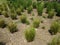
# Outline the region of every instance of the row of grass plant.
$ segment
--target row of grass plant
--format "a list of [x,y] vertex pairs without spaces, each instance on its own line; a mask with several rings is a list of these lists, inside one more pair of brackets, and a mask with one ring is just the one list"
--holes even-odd
[[[50,12],[54,12],[54,11],[51,11],[54,9],[57,12],[57,16],[60,16],[60,13],[59,12],[60,12],[60,3],[57,2],[46,2],[46,3],[44,1],[41,1],[41,2],[34,2],[32,3],[32,1],[31,0],[26,1],[25,0],[21,2],[21,0],[14,0],[13,2],[12,0],[8,0],[7,3],[10,9],[10,11],[16,13],[16,14],[21,15],[21,12],[24,11],[24,9],[27,9],[28,10],[28,13],[31,13],[31,12],[33,8],[37,8],[38,15],[42,15],[42,13],[45,6],[47,8],[47,11],[50,16],[51,14]],[[8,13],[7,14],[8,11],[5,3],[4,3],[1,5],[0,6],[2,6],[0,7],[0,14],[2,14],[2,13],[5,14],[6,17],[8,17]],[[16,6],[16,5],[19,5],[19,6]],[[20,2],[21,2],[21,5]],[[26,3],[28,3],[26,4]],[[12,10],[14,10],[12,11]],[[24,1],[25,1],[25,2]],[[24,2],[24,3],[23,2]],[[24,5],[24,6],[23,6]],[[15,11],[15,12],[14,12]]]

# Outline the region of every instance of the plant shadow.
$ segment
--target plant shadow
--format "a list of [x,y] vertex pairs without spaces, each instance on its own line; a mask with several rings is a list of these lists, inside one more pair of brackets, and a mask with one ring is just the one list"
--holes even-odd
[[6,45],[6,43],[2,42],[0,42],[0,45]]

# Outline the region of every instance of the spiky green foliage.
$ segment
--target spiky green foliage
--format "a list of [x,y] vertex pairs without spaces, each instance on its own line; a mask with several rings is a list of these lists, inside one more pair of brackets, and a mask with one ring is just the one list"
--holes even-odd
[[8,11],[2,11],[2,15],[6,16],[4,17],[9,17],[8,13],[6,12]]
[[22,6],[20,6],[21,11],[23,12],[24,11],[24,7]]
[[47,7],[47,11],[48,13],[51,9],[55,9],[55,11],[56,11],[58,16],[59,16],[60,8],[60,3],[59,3],[56,1],[52,2],[45,2],[45,7]]
[[32,0],[25,0],[27,4],[27,8],[28,7],[32,5]]
[[2,3],[0,6],[1,6],[0,9],[0,14],[5,16],[6,17],[10,17],[8,16],[8,12],[7,5],[8,7],[7,3]]
[[11,6],[11,3],[13,7],[14,5],[15,9],[19,7],[21,4],[24,8],[25,9],[31,5],[32,5],[32,0],[22,0],[24,1],[20,0],[12,0],[14,1],[10,0],[7,0],[10,6]]
[[47,7],[47,12],[48,12],[53,9],[54,9],[54,7],[53,2],[48,2]]
[[54,1],[53,4],[55,11],[57,7],[56,7],[58,2],[56,1]]
[[60,3],[56,3],[55,7],[57,14],[57,16],[60,16]]
[[3,11],[3,4],[0,4],[0,10]]
[[11,13],[10,17],[13,19],[17,19],[17,14],[13,13]]
[[0,18],[0,27],[3,28],[7,25],[6,24],[3,18]]
[[48,18],[53,18],[54,14],[55,16],[55,11],[53,9],[49,11],[48,14]]
[[4,10],[7,11],[7,3],[3,3],[2,6],[4,12]]
[[38,28],[40,23],[40,22],[39,18],[35,18],[33,21],[33,27]]
[[27,20],[26,23],[28,25],[31,23]]
[[28,42],[30,42],[34,40],[36,32],[35,29],[36,28],[30,27],[26,29],[25,32],[25,37]]
[[47,44],[49,45],[60,45],[60,35],[59,35],[55,37],[54,37],[50,43]]
[[43,2],[38,2],[37,7],[38,15],[42,15],[42,14],[44,7],[44,2],[42,1]]
[[2,15],[2,11],[3,11],[2,5],[0,5],[0,15]]
[[31,23],[27,20],[27,16],[23,14],[23,15],[20,16],[20,20],[21,22],[26,24],[29,25]]
[[16,23],[12,22],[9,22],[7,25],[10,32],[13,33],[18,31]]
[[28,13],[32,13],[31,12],[33,8],[32,6],[29,6],[27,10],[28,10]]
[[22,15],[21,14],[20,19],[22,23],[26,23],[27,19],[26,15]]
[[60,23],[56,21],[54,21],[51,25],[50,30],[51,34],[57,34],[55,33],[59,32],[60,28]]
[[37,6],[37,2],[33,2],[33,8],[36,8]]
[[46,8],[48,4],[48,2],[43,2],[45,3],[44,6]]
[[2,15],[2,11],[0,9],[0,15]]
[[21,15],[21,9],[19,8],[18,7],[16,11],[18,15]]

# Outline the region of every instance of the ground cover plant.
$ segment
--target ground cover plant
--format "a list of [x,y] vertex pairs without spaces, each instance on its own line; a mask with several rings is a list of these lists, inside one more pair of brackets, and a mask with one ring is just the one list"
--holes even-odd
[[31,27],[29,29],[28,27],[25,31],[25,37],[28,42],[30,42],[34,40],[36,31],[35,32],[35,28]]
[[1,3],[0,8],[0,15],[2,15],[3,7]]
[[16,23],[12,22],[10,22],[7,24],[7,28],[8,27],[10,32],[13,33],[18,31]]
[[37,4],[37,2],[33,2],[33,8],[36,8]]
[[37,6],[38,15],[42,15],[43,10],[44,6],[44,2],[39,2],[38,1]]
[[34,20],[33,18],[33,27],[38,28],[40,23],[40,22],[39,18],[35,18]]
[[28,18],[24,15],[20,15],[22,16],[20,18],[22,23],[26,23],[27,19]]
[[17,8],[16,13],[19,15],[21,15],[21,9],[19,8]]
[[50,31],[52,34],[57,34],[55,33],[59,32],[60,28],[60,23],[56,21],[55,21],[51,24]]
[[8,11],[2,11],[2,15],[6,16],[4,17],[9,17],[8,13],[6,12]]
[[47,12],[48,12],[53,9],[54,9],[54,7],[53,2],[48,2],[47,5]]
[[13,19],[17,19],[17,14],[13,13],[11,13],[10,17]]
[[52,41],[47,45],[60,45],[60,35],[58,35],[58,36],[53,38]]
[[53,9],[49,11],[48,14],[48,18],[53,18],[54,14],[55,16],[55,11]]
[[56,3],[56,8],[57,16],[60,16],[60,3]]
[[3,18],[0,18],[0,27],[3,28],[6,26],[5,21]]
[[30,6],[27,8],[29,14],[30,12],[31,14],[31,12],[33,8],[34,7]]

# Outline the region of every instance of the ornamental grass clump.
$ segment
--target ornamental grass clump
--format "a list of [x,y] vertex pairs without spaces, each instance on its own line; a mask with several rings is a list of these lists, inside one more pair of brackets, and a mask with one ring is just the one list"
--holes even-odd
[[2,11],[0,9],[0,15],[2,15]]
[[54,37],[50,43],[47,44],[49,45],[60,45],[60,35],[59,35],[55,37]]
[[30,27],[26,29],[25,32],[25,37],[28,42],[30,42],[34,40],[36,32],[34,27]]
[[27,6],[28,7],[30,7],[32,4],[32,0],[26,0]]
[[4,4],[0,4],[0,10],[3,11],[3,7],[1,6]]
[[33,18],[33,25],[32,23],[33,27],[38,28],[41,21],[40,22],[39,18],[35,18],[34,20]]
[[3,12],[4,10],[7,11],[8,10],[7,5],[8,7],[7,3],[2,3]]
[[60,16],[60,3],[56,3],[56,9],[55,7],[57,14],[55,15]]
[[54,7],[53,2],[48,2],[47,7],[47,14],[50,10],[54,9]]
[[4,17],[9,17],[8,12],[6,11],[2,11],[2,15],[6,16]]
[[17,19],[17,14],[13,13],[12,12],[10,16],[13,20],[16,19]]
[[16,23],[12,22],[9,22],[7,25],[8,28],[11,33],[17,32],[18,31]]
[[30,5],[27,9],[29,14],[30,12],[31,14],[31,12],[33,9],[32,5],[31,7]]
[[2,3],[0,6],[0,15],[2,15],[3,8],[2,7]]
[[33,8],[36,8],[37,4],[37,2],[33,2]]
[[18,15],[21,15],[21,10],[22,9],[18,8],[17,7],[16,12]]
[[22,15],[21,14],[20,19],[22,23],[26,23],[27,18],[26,15]]
[[3,28],[6,26],[5,20],[2,18],[0,18],[0,27]]
[[27,16],[23,14],[23,15],[20,16],[20,20],[22,23],[26,23],[27,25],[30,24],[28,20],[27,21]]
[[50,30],[49,30],[52,35],[53,35],[60,31],[60,22],[54,21],[51,25]]
[[20,6],[21,11],[23,12],[24,11],[24,7],[22,6]]
[[39,2],[38,1],[37,6],[38,15],[42,15],[44,7],[44,2]]
[[44,3],[44,8],[47,8],[48,2],[44,2],[45,4]]
[[54,14],[55,16],[55,11],[53,9],[49,11],[48,14],[48,18],[53,18]]

